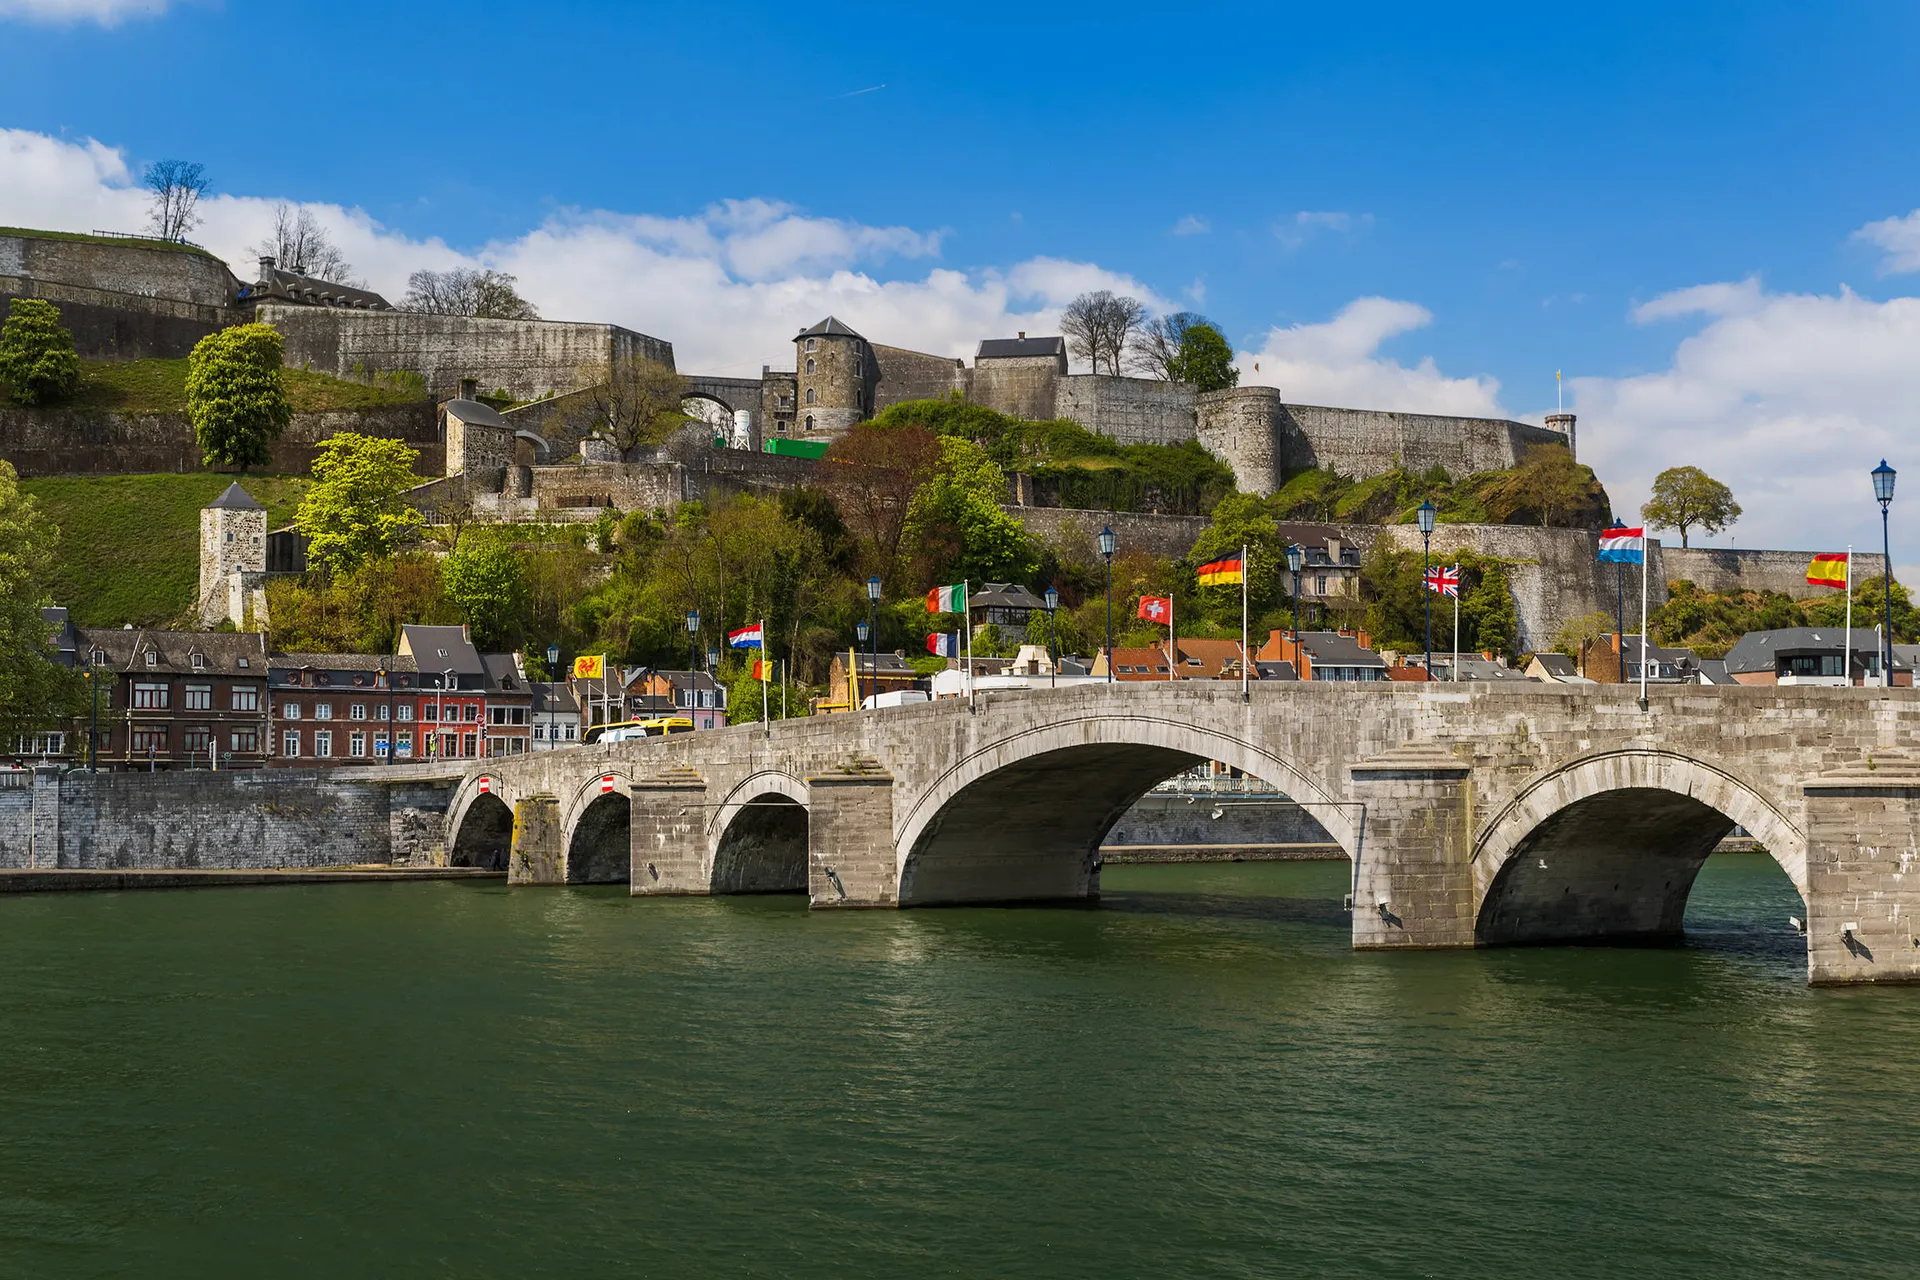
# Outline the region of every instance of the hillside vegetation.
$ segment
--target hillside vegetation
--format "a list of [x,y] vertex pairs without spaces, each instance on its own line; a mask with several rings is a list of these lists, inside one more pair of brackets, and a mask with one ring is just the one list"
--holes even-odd
[[[22,480],[19,487],[34,498],[59,530],[52,584],[54,603],[68,606],[80,626],[163,625],[179,619],[196,604],[200,510],[237,478],[226,473],[193,474],[52,477]],[[310,482],[307,478],[249,475],[241,483],[268,510],[268,528],[286,526]]]
[[[121,362],[83,361],[81,382],[77,393],[60,407],[90,409],[134,415],[186,413],[187,359],[145,359]],[[385,385],[367,385],[308,370],[282,369],[280,379],[294,413],[370,409],[415,402],[425,398],[416,391]]]
[[1603,528],[1611,519],[1610,499],[1590,468],[1574,463],[1563,446],[1535,446],[1518,467],[1475,473],[1455,481],[1442,467],[1419,474],[1400,468],[1356,481],[1327,469],[1293,473],[1273,499],[1278,519],[1369,524],[1413,523],[1420,503],[1431,499],[1444,523],[1513,524],[1566,528]]

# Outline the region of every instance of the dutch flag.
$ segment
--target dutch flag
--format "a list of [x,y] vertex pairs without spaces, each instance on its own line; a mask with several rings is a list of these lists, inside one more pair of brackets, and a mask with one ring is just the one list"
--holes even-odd
[[1598,546],[1598,560],[1602,562],[1640,564],[1644,563],[1644,530],[1640,527],[1616,526],[1605,530],[1600,534]]
[[757,623],[753,625],[728,632],[728,645],[735,649],[763,648],[763,626]]

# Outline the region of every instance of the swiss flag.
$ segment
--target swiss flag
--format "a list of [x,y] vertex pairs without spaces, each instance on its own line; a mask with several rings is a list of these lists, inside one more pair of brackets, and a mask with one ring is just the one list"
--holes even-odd
[[1140,600],[1137,617],[1159,624],[1169,623],[1172,613],[1172,602],[1170,598],[1143,596]]

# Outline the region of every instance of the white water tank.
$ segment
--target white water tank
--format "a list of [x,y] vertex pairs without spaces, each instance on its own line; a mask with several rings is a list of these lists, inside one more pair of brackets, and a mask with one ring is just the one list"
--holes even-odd
[[752,416],[749,410],[734,410],[733,415],[733,427],[730,447],[737,449],[749,449],[753,448],[752,433]]

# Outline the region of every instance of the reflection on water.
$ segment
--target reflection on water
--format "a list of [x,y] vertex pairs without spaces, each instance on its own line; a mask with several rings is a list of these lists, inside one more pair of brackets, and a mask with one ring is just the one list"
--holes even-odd
[[1354,954],[1347,946],[1346,863],[1107,868],[1097,908],[808,913],[801,898],[631,900],[617,890],[413,884],[0,899],[0,1273],[30,1275],[1256,1276],[1335,1275],[1908,1274],[1917,1244],[1911,1054],[1920,990],[1809,991],[1791,886],[1764,857],[1710,860],[1679,946]]

